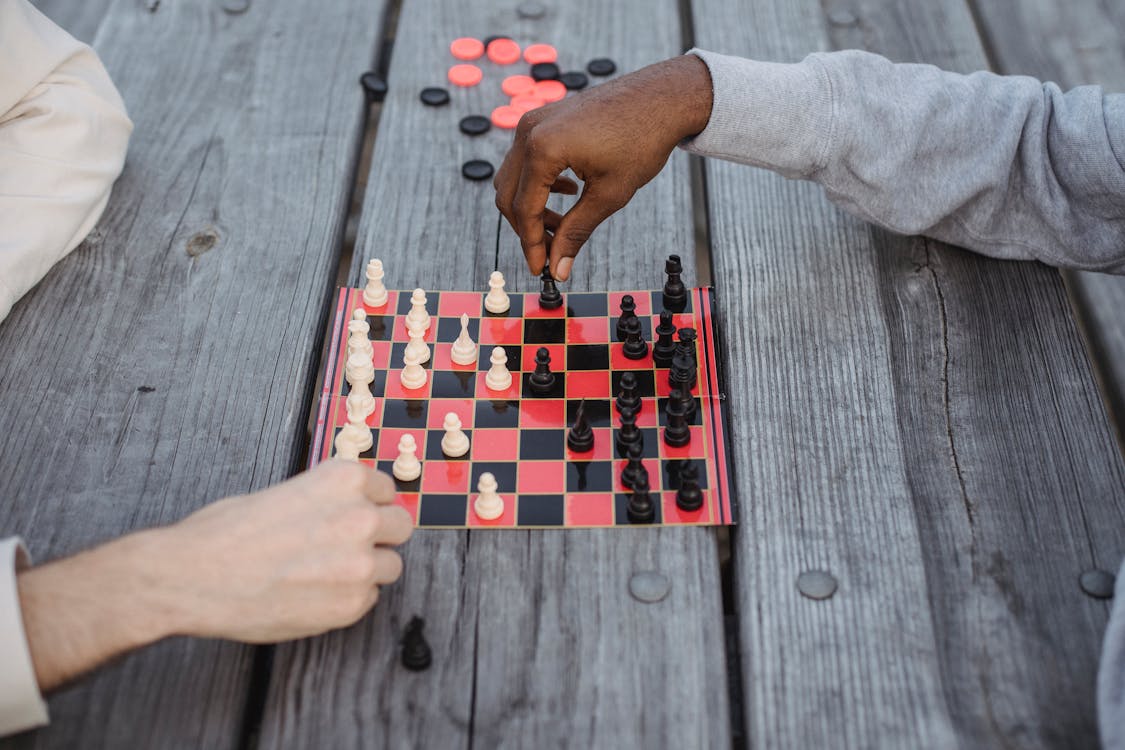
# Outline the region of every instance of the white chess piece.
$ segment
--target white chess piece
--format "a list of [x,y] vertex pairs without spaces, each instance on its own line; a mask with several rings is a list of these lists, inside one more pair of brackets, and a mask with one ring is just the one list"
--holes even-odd
[[350,413],[348,422],[336,437],[334,444],[337,456],[349,460],[357,460],[360,454],[370,449],[373,445],[372,435],[363,418],[356,418]]
[[404,356],[405,367],[400,371],[400,381],[405,389],[412,390],[421,388],[426,384],[428,377],[427,371],[421,366],[416,354],[409,351],[405,351]]
[[414,437],[409,433],[404,433],[397,446],[399,453],[392,466],[392,473],[394,477],[404,482],[414,481],[421,475],[421,464],[416,455],[417,446]]
[[503,274],[499,271],[493,271],[490,276],[488,284],[490,288],[484,302],[485,310],[494,314],[500,314],[506,312],[510,309],[510,301],[506,292],[504,291],[505,281]]
[[374,381],[374,367],[371,357],[360,352],[356,352],[349,355],[345,363],[345,378],[349,384],[354,387],[357,383],[361,382],[369,384]]
[[454,412],[448,412],[444,418],[443,427],[446,433],[441,440],[441,447],[443,454],[451,458],[457,458],[463,456],[469,451],[470,445],[469,439],[462,429],[462,423],[458,415]]
[[425,329],[415,322],[411,322],[408,317],[407,325],[409,340],[405,351],[413,352],[419,363],[424,363],[429,361],[431,357],[431,353],[429,347],[424,341]]
[[506,366],[507,356],[503,347],[496,346],[492,351],[490,358],[491,367],[486,375],[485,384],[488,389],[495,391],[505,391],[512,385],[512,376]]
[[358,351],[369,357],[373,356],[373,347],[368,336],[370,329],[365,310],[358,308],[353,311],[352,319],[348,323],[348,339],[347,343],[349,355]]
[[354,417],[363,422],[375,409],[376,401],[371,392],[367,382],[362,379],[351,385],[350,391],[345,403],[349,421]]
[[480,476],[478,483],[479,494],[474,503],[474,510],[477,516],[483,520],[493,520],[500,517],[504,510],[504,501],[497,492],[498,484],[493,474],[486,472]]
[[461,332],[453,344],[450,356],[453,363],[460,365],[476,365],[478,356],[478,347],[471,337],[468,330],[469,317],[466,313],[461,315]]
[[386,304],[388,300],[387,291],[383,283],[384,271],[381,260],[377,259],[371,259],[366,268],[367,284],[363,293],[363,299],[366,305],[373,307],[380,307]]
[[360,452],[354,438],[350,437],[348,432],[348,428],[346,425],[336,436],[334,443],[335,457],[345,460],[354,461],[358,461]]
[[413,292],[411,298],[411,308],[406,317],[406,321],[408,328],[412,323],[420,326],[423,331],[427,330],[430,325],[430,317],[426,307],[427,301],[425,291],[420,288],[416,288]]

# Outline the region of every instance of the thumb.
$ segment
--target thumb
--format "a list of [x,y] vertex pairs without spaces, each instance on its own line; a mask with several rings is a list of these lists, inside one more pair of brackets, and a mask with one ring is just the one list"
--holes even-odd
[[565,282],[569,277],[573,260],[592,233],[603,221],[626,204],[629,198],[622,199],[618,196],[599,189],[594,185],[587,183],[579,199],[573,207],[563,215],[554,234],[550,249],[550,268],[552,277]]

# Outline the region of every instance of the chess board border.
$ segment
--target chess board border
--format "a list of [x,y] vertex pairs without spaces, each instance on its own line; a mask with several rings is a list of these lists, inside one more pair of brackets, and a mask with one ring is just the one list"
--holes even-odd
[[[711,442],[715,485],[710,491],[712,498],[707,504],[713,509],[706,519],[694,521],[666,521],[662,518],[653,524],[625,524],[618,522],[599,524],[567,524],[543,526],[517,523],[484,528],[536,529],[612,528],[657,526],[724,526],[737,524],[739,515],[730,475],[730,446],[726,436],[729,404],[723,390],[724,372],[718,358],[718,340],[713,287],[691,288],[692,314],[698,333],[698,343],[701,348],[700,376],[706,378],[710,407],[700,427]],[[322,388],[317,408],[312,449],[309,454],[309,468],[327,459],[332,451],[330,422],[334,423],[334,403],[339,395],[336,390],[345,359],[343,342],[351,310],[356,307],[367,307],[362,300],[362,288],[340,287],[328,337],[330,341]],[[402,291],[388,289],[389,299],[385,307],[394,324]],[[464,525],[440,525],[416,523],[418,528],[435,529],[483,528],[466,521]],[[646,291],[584,292],[586,295],[659,294]],[[530,293],[516,293],[513,297],[522,306],[522,298],[534,295]],[[426,493],[410,493],[421,499]],[[383,370],[389,374],[394,369],[388,367]],[[653,366],[654,373],[664,370]],[[563,488],[563,498],[570,494]],[[518,434],[524,428],[514,427]],[[605,318],[612,319],[612,310]],[[606,343],[612,343],[612,334]],[[700,388],[701,403],[704,395]]]

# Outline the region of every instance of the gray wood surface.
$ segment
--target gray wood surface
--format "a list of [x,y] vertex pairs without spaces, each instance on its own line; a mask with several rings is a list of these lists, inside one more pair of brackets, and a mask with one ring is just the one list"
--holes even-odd
[[81,41],[88,43],[93,43],[97,31],[108,10],[112,0],[32,0],[32,4],[57,24]]
[[[714,268],[728,348],[737,482],[746,518],[734,538],[735,596],[739,617],[746,725],[751,746],[810,747],[1089,746],[1096,742],[1093,686],[1107,605],[1082,595],[1075,580],[1088,567],[1115,569],[1125,550],[1119,531],[1125,522],[1125,475],[1057,274],[1040,265],[996,262],[926,240],[892,236],[832,209],[817,187],[714,160],[707,167]],[[812,51],[854,46],[958,70],[987,66],[967,7],[959,2],[910,3],[893,0],[840,2],[695,0],[696,43],[706,48],[764,59],[795,61]],[[826,568],[839,579],[839,591],[826,602],[802,598],[795,585],[799,572]]]
[[[352,629],[278,648],[262,731],[262,746],[515,747],[720,747],[730,743],[717,542],[713,529],[637,531],[477,532],[421,531],[406,546],[404,580],[388,589],[374,613]],[[490,183],[465,182],[458,170],[467,158],[487,158],[498,166],[512,136],[496,130],[477,140],[459,134],[456,123],[464,114],[485,114],[505,99],[497,90],[503,75],[527,71],[524,65],[501,69],[484,62],[485,82],[474,90],[454,90],[450,107],[425,109],[416,98],[423,85],[443,85],[450,39],[464,35],[512,34],[521,42],[544,41],[558,44],[564,69],[581,69],[592,57],[611,54],[625,71],[680,51],[675,2],[611,4],[590,1],[550,4],[542,20],[519,19],[510,6],[486,8],[443,0],[404,4],[390,67],[390,91],[379,127],[351,277],[357,284],[367,257],[383,258],[390,287],[483,289],[497,250],[498,216]],[[662,176],[592,239],[567,289],[649,288],[662,283],[662,260],[670,251],[692,256],[691,207],[686,159],[679,153]],[[419,675],[399,666],[397,638],[412,614],[424,615],[435,664]],[[641,604],[628,596],[628,582],[633,572],[656,569],[673,581],[670,596],[658,604]],[[537,289],[506,225],[499,236],[499,262],[512,290]]]
[[[1000,73],[1029,75],[1058,84],[1065,89],[1088,84],[1099,84],[1108,92],[1125,93],[1125,46],[1121,31],[1125,26],[1125,9],[1120,4],[1083,0],[1060,4],[1035,0],[974,0],[994,68]],[[1091,358],[1099,372],[1103,392],[1115,419],[1121,441],[1125,446],[1125,318],[1120,314],[1125,307],[1125,277],[1072,271],[1066,274],[1077,312],[1087,337]]]
[[[169,3],[116,2],[98,32],[99,50],[136,123],[126,167],[101,222],[86,243],[57,266],[0,327],[0,530],[23,535],[38,560],[66,554],[134,529],[174,521],[213,499],[262,487],[292,474],[302,448],[323,313],[334,274],[365,105],[355,78],[373,61],[379,39],[380,4],[350,0],[323,6],[290,0],[251,3],[246,11],[232,14],[210,0]],[[131,656],[50,698],[51,726],[3,743],[12,747],[232,747],[239,743],[252,660],[249,647],[206,641],[172,640]]]

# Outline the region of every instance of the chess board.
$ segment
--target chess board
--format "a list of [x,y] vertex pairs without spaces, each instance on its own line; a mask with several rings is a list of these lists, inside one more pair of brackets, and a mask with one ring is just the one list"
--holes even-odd
[[[613,401],[622,373],[635,373],[643,406],[637,416],[656,514],[654,525],[731,525],[738,519],[730,488],[727,441],[712,316],[712,291],[706,287],[691,290],[687,308],[673,317],[676,327],[696,329],[698,371],[690,443],[680,448],[665,445],[661,435],[669,386],[667,369],[654,366],[651,352],[642,360],[627,360],[614,334],[622,296],[634,296],[645,339],[651,343],[661,307],[662,292],[566,293],[564,306],[551,310],[540,308],[537,293],[510,293],[511,309],[500,316],[483,311],[483,292],[427,292],[431,324],[424,338],[432,350],[425,387],[406,391],[398,380],[408,336],[404,318],[410,309],[410,292],[390,291],[387,303],[378,309],[364,305],[361,289],[339,289],[320,399],[316,409],[310,466],[332,456],[334,437],[347,421],[345,402],[349,387],[344,376],[348,319],[356,308],[365,308],[374,352],[376,409],[367,420],[375,445],[359,459],[390,474],[400,437],[407,431],[415,437],[423,469],[419,480],[398,482],[399,500],[421,528],[576,528],[633,526],[626,514],[629,495],[619,479],[625,461],[615,448],[614,432],[620,425]],[[495,475],[506,508],[499,518],[484,522],[471,509],[483,471]],[[680,471],[687,461],[697,464],[705,502],[697,511],[682,511],[675,503]],[[456,411],[471,442],[470,452],[460,459],[445,458],[440,448],[444,415]],[[582,400],[596,440],[592,453],[571,453],[565,435]],[[547,347],[556,378],[552,393],[533,396],[527,385],[538,347]],[[503,346],[514,381],[506,392],[492,392],[484,385],[491,349]],[[479,348],[477,366],[453,364],[449,352],[461,329],[460,315],[469,315],[469,331]]]

